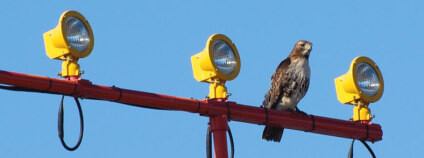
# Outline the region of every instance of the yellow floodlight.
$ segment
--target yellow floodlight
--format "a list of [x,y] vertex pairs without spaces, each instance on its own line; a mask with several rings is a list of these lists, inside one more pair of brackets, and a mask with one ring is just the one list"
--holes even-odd
[[227,98],[227,93],[225,85],[225,81],[232,80],[239,74],[241,62],[240,61],[240,57],[237,49],[233,42],[226,36],[221,34],[215,34],[210,36],[206,43],[206,46],[203,51],[199,53],[192,56],[191,60],[193,71],[194,78],[198,81],[203,82],[207,82],[211,83],[209,98],[211,99],[220,98]]
[[46,52],[47,56],[52,59],[63,60],[61,77],[66,77],[78,77],[82,74],[79,68],[78,59],[83,58],[89,56],[92,51],[94,44],[94,38],[92,30],[90,25],[84,16],[78,12],[72,10],[68,10],[63,13],[59,19],[58,25],[53,29],[43,34]]
[[336,78],[335,79],[336,90],[338,99],[341,103],[346,104],[351,104],[355,105],[353,119],[353,121],[362,121],[366,122],[372,119],[368,105],[379,100],[383,94],[384,88],[384,83],[382,75],[380,70],[376,63],[369,58],[364,56],[359,56],[354,59],[351,64],[349,71],[345,74]]

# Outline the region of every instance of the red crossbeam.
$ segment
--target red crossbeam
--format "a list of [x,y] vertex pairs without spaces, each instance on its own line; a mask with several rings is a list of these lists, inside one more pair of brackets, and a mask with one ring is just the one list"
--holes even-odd
[[203,116],[213,117],[214,116],[227,115],[230,120],[263,125],[266,124],[273,126],[281,127],[315,133],[353,139],[359,139],[373,142],[382,140],[382,132],[380,124],[367,124],[317,116],[297,114],[291,112],[271,110],[266,111],[263,108],[239,104],[235,102],[223,102],[211,100],[199,100],[145,92],[131,90],[92,84],[89,80],[85,80],[71,81],[67,80],[38,76],[0,70],[0,84],[26,88],[42,91],[56,93],[83,98],[104,100],[121,103],[130,104],[135,106],[177,110],[194,113],[198,113]]

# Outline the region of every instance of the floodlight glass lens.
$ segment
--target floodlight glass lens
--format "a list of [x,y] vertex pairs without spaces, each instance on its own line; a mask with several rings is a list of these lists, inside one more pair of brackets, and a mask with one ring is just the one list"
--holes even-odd
[[217,40],[213,45],[213,50],[212,50],[214,61],[218,68],[220,70],[226,74],[230,74],[233,73],[237,65],[237,63],[234,52],[230,46],[224,41],[220,40]]
[[357,68],[357,82],[360,88],[366,95],[371,96],[375,96],[380,88],[379,78],[376,72],[373,68],[373,67],[366,63],[360,63]]
[[72,46],[74,48],[78,50],[78,51],[82,51],[86,50],[89,44],[90,44],[90,40],[89,33],[86,27],[83,22],[79,19],[75,17],[71,17],[67,19],[65,28],[66,32],[66,36],[69,42]]

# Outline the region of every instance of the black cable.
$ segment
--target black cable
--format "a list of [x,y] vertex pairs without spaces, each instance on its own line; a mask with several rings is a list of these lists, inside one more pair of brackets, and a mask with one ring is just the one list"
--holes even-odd
[[227,121],[229,122],[231,118],[231,115],[229,102],[226,102],[227,110]]
[[265,125],[268,125],[269,122],[268,109],[269,108],[265,108],[264,106],[264,108],[266,115],[266,120]]
[[77,91],[78,85],[77,83],[74,83],[74,87],[73,92],[69,95],[74,96]]
[[228,132],[230,140],[231,148],[231,158],[234,158],[234,154],[235,152],[234,147],[234,143],[231,130],[230,131],[230,127],[228,127]]
[[[360,140],[361,143],[365,146],[372,156],[373,158],[377,158],[376,157],[373,151],[369,145],[363,140]],[[348,158],[353,158],[353,147],[355,139],[353,139],[348,153]]]
[[310,115],[312,122],[312,130],[308,131],[311,132],[315,130],[315,116],[314,115]]
[[61,94],[59,93],[50,92],[46,91],[33,89],[20,87],[12,86],[8,86],[0,85],[0,89],[10,90],[15,91],[30,92],[46,93],[49,94]]
[[116,88],[114,84],[112,87],[118,89],[119,89],[119,95],[118,99],[115,100],[115,102],[119,102],[121,100],[122,96],[122,89],[117,87]]
[[368,124],[365,124],[366,128],[366,138],[362,140],[367,140],[369,137],[369,128]]
[[212,146],[211,142],[212,144],[211,140],[212,136],[211,134],[210,123],[208,123],[207,133],[206,138],[206,154],[207,158],[212,158]]
[[363,140],[360,140],[362,144],[366,147],[372,156],[373,158],[377,158],[376,157],[373,151],[369,145]]
[[[212,132],[210,128],[210,123],[208,123],[207,133],[206,138],[206,154],[207,158],[212,158],[212,134],[211,134]],[[235,149],[234,148],[234,143],[232,133],[229,127],[228,128],[228,132],[230,140],[231,152],[231,158],[234,158]]]
[[355,139],[353,139],[348,153],[348,158],[353,158],[353,147]]
[[49,86],[45,91],[51,90],[50,89],[52,86],[52,79],[48,78],[49,80]]
[[74,147],[70,147],[67,145],[66,144],[64,140],[64,127],[63,129],[64,121],[64,112],[63,107],[64,95],[62,95],[62,97],[59,109],[58,116],[58,132],[60,140],[65,149],[72,151],[76,150],[80,145],[82,141],[83,135],[84,126],[83,115],[80,103],[77,97],[74,97],[74,99],[77,105],[79,113],[80,119],[80,133],[79,138],[77,143]]
[[197,100],[197,108],[195,112],[195,113],[199,113],[200,109],[200,102],[201,101]]

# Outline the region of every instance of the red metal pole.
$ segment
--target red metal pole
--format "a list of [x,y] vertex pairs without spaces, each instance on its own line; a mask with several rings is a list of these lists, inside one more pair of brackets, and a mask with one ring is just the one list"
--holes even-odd
[[317,116],[306,116],[284,111],[271,110],[265,111],[263,108],[239,104],[232,102],[223,102],[211,100],[199,100],[144,92],[92,84],[89,80],[81,80],[73,81],[37,76],[5,71],[0,71],[0,84],[4,84],[13,86],[33,89],[47,92],[56,93],[83,98],[105,100],[121,103],[129,104],[135,106],[177,110],[198,113],[203,116],[207,116],[211,117],[215,116],[226,115],[232,120],[243,122],[263,125],[265,124],[277,127],[281,127],[346,138],[366,140],[374,142],[382,139],[382,134],[381,126],[377,124],[363,124],[359,122],[353,122]]
[[227,138],[226,133],[227,135],[228,126],[227,119],[226,115],[219,115],[221,116],[216,116],[210,117],[210,120],[211,130],[213,134],[214,145],[215,153],[215,158],[228,158]]

